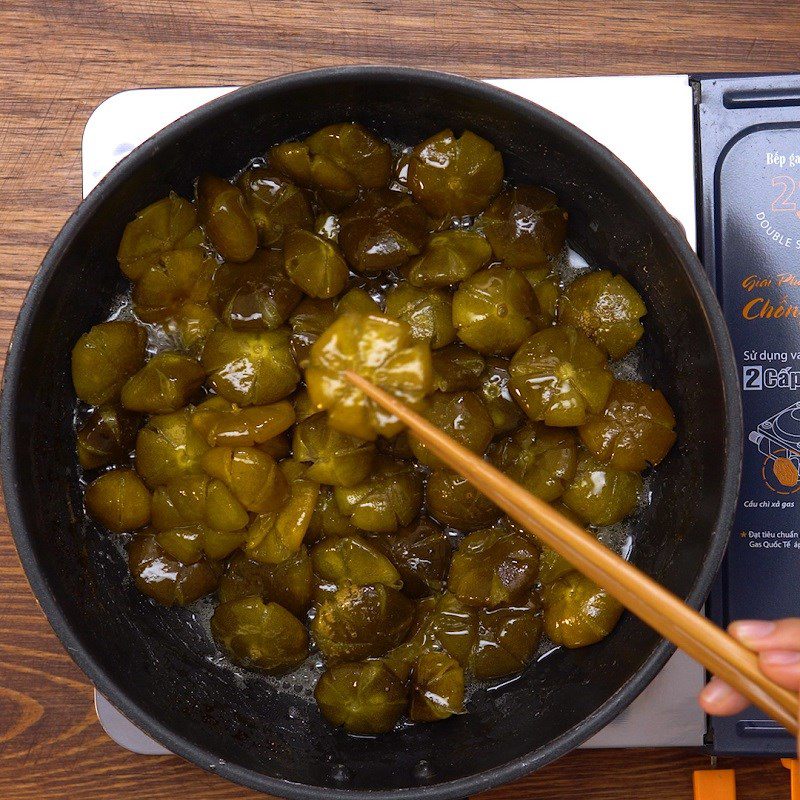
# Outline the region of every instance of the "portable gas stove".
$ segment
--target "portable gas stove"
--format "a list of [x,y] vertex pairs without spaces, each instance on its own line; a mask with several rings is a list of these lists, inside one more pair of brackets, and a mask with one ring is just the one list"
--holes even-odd
[[[800,615],[797,577],[800,573],[800,513],[792,496],[800,490],[800,401],[800,313],[794,303],[800,304],[800,212],[791,197],[800,182],[800,79],[794,77],[692,78],[686,75],[494,80],[495,84],[548,108],[589,133],[627,163],[683,227],[690,243],[695,246],[697,224],[701,227],[699,250],[721,299],[743,373],[746,430],[750,431],[738,515],[732,535],[730,552],[709,603],[709,613],[722,624],[733,618]],[[706,720],[695,701],[705,678],[702,668],[678,651],[652,683],[614,722],[586,743],[586,747],[700,746],[705,742],[713,753],[790,754],[792,738],[752,708],[733,720]],[[83,190],[86,195],[119,160],[152,134],[185,113],[236,87],[129,90],[108,98],[90,117],[83,136]],[[143,755],[168,752],[136,728],[97,692],[95,705],[102,727],[119,745]],[[795,284],[790,279],[793,261],[798,264]],[[726,172],[732,154],[737,162]]]

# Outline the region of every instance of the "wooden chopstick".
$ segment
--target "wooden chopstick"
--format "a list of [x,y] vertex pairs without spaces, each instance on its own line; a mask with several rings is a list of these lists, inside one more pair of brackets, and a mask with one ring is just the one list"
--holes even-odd
[[793,734],[798,735],[798,696],[768,679],[758,667],[758,656],[632,564],[626,561],[548,504],[532,495],[481,458],[464,447],[393,396],[356,373],[347,370],[344,377],[378,404],[396,416],[447,465],[465,478],[517,522],[566,559],[577,569],[613,596],[641,619],[739,692]]

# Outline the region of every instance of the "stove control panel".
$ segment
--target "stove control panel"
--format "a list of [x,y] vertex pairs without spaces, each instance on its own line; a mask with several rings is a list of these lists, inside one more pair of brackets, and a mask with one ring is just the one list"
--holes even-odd
[[[800,616],[800,76],[701,77],[693,79],[697,144],[699,251],[720,299],[734,347],[742,393],[744,430],[743,473],[737,509],[726,558],[708,604],[708,613],[723,626],[736,619]],[[791,738],[782,728],[751,707],[736,718],[709,720],[707,741],[716,753],[788,754],[794,750]]]

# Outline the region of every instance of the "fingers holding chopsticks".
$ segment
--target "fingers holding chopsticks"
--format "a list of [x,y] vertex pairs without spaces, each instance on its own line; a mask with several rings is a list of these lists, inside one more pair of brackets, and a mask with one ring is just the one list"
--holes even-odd
[[[772,681],[792,691],[800,690],[800,617],[774,621],[744,620],[732,623],[729,627],[729,633],[750,649],[758,653],[760,668]],[[699,698],[700,705],[709,714],[723,716],[739,713],[749,705],[749,701],[715,676],[702,691]]]
[[775,682],[794,691],[800,690],[800,618],[789,618],[775,621],[758,621],[746,620],[732,623],[729,629],[732,634],[750,649],[759,654],[759,664],[763,672]]

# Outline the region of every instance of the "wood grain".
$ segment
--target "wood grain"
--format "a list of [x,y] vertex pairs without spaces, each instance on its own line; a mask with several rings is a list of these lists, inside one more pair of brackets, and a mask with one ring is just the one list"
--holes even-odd
[[[2,0],[0,7],[0,368],[23,295],[51,240],[80,199],[80,144],[83,128],[93,108],[114,92],[144,86],[223,85],[243,83],[295,70],[339,64],[386,63],[443,69],[478,77],[503,77],[707,71],[776,71],[797,69],[800,46],[800,4],[759,0],[605,0],[403,0],[271,0]],[[0,795],[11,799],[148,800],[182,794],[207,800],[257,797],[173,757],[142,757],[125,752],[107,739],[95,719],[89,684],[61,648],[36,605],[17,560],[4,513],[0,518]],[[647,798],[651,800],[687,800],[691,795],[691,769],[709,765],[707,758],[697,753],[669,749],[656,751],[592,751],[575,753],[529,778],[482,796],[482,800],[551,800]],[[786,771],[775,761],[725,759],[721,766],[737,767],[741,797],[753,800],[789,798]]]

